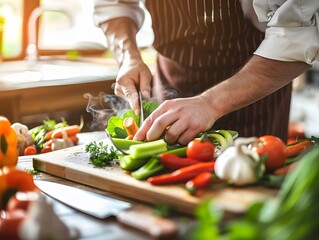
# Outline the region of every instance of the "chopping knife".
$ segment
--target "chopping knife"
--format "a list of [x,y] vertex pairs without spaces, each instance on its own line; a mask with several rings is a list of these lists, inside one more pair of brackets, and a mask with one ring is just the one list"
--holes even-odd
[[174,221],[151,215],[149,212],[133,210],[131,203],[126,202],[88,191],[58,183],[42,180],[34,180],[35,184],[42,192],[51,197],[77,210],[100,219],[104,219],[110,216],[116,216],[116,219],[121,223],[140,230],[149,234],[154,238],[171,237],[177,235],[177,227]]
[[140,108],[140,117],[139,124],[141,127],[142,123],[143,125],[144,119],[143,104],[142,95],[140,91],[138,91],[139,100]]

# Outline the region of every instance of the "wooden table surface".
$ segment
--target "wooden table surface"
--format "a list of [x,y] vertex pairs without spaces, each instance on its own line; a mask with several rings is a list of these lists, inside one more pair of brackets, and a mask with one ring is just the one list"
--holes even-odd
[[[71,227],[77,227],[80,231],[81,239],[91,239],[102,240],[106,239],[110,240],[115,239],[126,239],[135,240],[153,239],[145,233],[123,225],[117,222],[115,217],[110,217],[104,220],[101,220],[87,215],[72,209],[48,197],[48,200],[52,203],[55,210],[58,215],[65,224]],[[151,206],[115,195],[109,192],[103,191],[87,186],[48,174],[41,172],[33,177],[36,179],[42,179],[62,183],[98,193],[103,195],[132,203],[134,208],[138,211],[139,210],[148,211],[150,215],[154,213],[155,208]],[[192,217],[183,215],[176,212],[170,219],[176,222],[178,229],[178,235],[183,236],[186,232],[195,222]],[[103,139],[105,136],[103,132],[93,132],[91,133],[83,133],[79,134],[79,144],[84,144],[93,141]],[[18,161],[17,167],[21,169],[33,169],[32,164],[32,157],[26,156],[21,156]]]

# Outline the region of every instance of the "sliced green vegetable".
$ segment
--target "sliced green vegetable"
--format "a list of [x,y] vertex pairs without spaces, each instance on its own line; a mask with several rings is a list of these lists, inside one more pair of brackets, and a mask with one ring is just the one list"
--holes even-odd
[[[217,144],[219,146],[220,146],[219,148],[222,153],[228,146],[229,146],[227,141],[221,134],[215,133],[210,133],[212,134],[208,134],[207,136],[209,140],[213,141],[214,144],[215,142],[215,148]],[[218,142],[216,145],[216,141]]]
[[129,155],[123,155],[121,156],[120,157],[120,161],[119,159],[120,167],[123,169],[129,171],[134,171],[143,166],[148,160],[149,159],[134,159]]
[[131,147],[130,146],[137,144],[144,144],[145,142],[131,140],[119,138],[112,138],[113,141],[115,146],[120,149],[123,150],[127,150]]
[[180,157],[186,157],[186,148],[188,147],[181,147],[177,148],[174,149],[170,150],[169,150],[163,153],[168,153],[176,155]]
[[135,159],[139,159],[148,158],[154,155],[167,151],[167,143],[162,139],[154,141],[141,144],[136,144],[129,147],[130,156]]
[[229,131],[225,130],[218,130],[217,133],[219,133],[226,139],[228,146],[234,145],[233,144],[233,137]]
[[149,177],[154,175],[164,169],[166,168],[160,163],[160,161],[156,158],[154,157],[147,161],[147,163],[137,170],[131,173],[131,176],[139,180],[143,180]]

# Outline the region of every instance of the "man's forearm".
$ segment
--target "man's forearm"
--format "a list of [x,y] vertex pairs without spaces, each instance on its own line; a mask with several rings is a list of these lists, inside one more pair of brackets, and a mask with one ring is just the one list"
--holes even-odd
[[255,55],[237,74],[225,81],[204,92],[202,95],[210,105],[216,119],[218,119],[226,114],[250,104],[274,92],[287,84],[306,70],[310,66],[302,62],[284,62],[268,59]]
[[112,19],[100,25],[107,39],[108,48],[121,66],[124,63],[128,63],[134,60],[140,60],[141,56],[136,42],[137,26],[130,18],[122,17],[120,18]]

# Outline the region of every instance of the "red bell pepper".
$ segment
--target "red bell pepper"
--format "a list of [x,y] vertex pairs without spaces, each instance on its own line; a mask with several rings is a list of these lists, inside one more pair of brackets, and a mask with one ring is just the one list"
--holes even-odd
[[168,153],[164,153],[160,155],[160,160],[163,165],[167,168],[171,170],[175,170],[192,165],[202,162],[192,158],[183,158],[178,156],[174,154]]
[[176,183],[180,183],[185,182],[193,178],[203,172],[213,172],[214,170],[214,166],[215,162],[202,162],[204,163],[200,163],[185,167],[177,170],[171,173],[166,174],[158,176],[150,177],[147,181],[152,184],[157,185],[171,184]]

